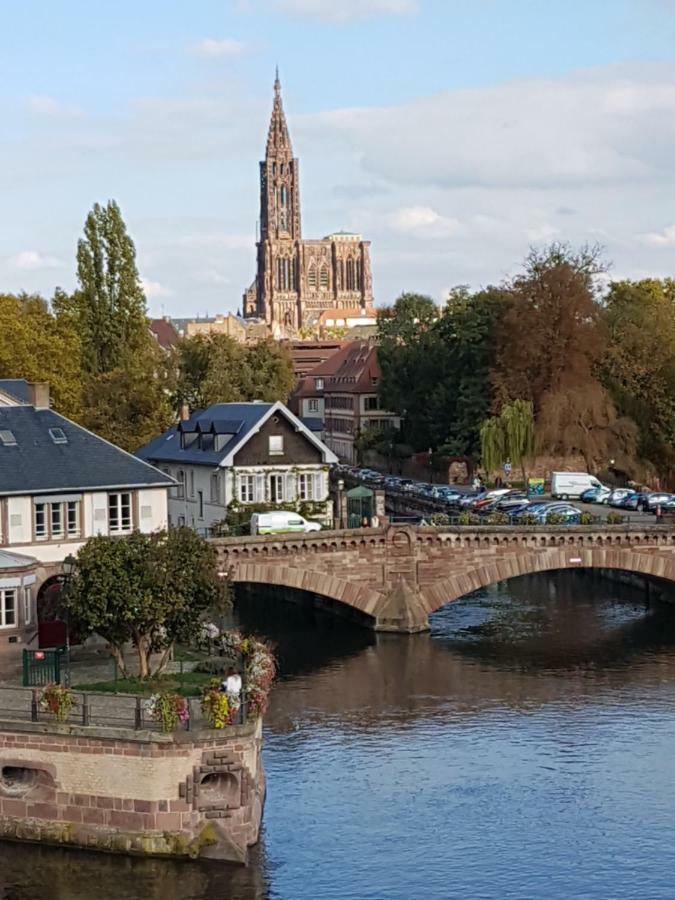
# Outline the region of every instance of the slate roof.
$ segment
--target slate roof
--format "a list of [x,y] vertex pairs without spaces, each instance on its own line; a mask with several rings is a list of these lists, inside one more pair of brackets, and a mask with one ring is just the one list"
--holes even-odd
[[[173,479],[132,455],[109,443],[50,409],[37,409],[27,405],[23,406],[0,407],[0,430],[11,431],[16,440],[16,446],[5,446],[0,440],[0,494],[28,494],[125,487],[173,485]],[[50,428],[61,428],[68,440],[64,443],[55,443],[49,432]]]
[[0,379],[0,390],[9,395],[14,399],[21,403],[30,403],[32,399],[32,393],[28,382],[24,379]]
[[38,566],[38,562],[35,558],[21,554],[0,550],[0,570],[11,570]]
[[[321,447],[327,462],[333,461],[334,454],[312,435],[310,430],[285,407],[280,403],[249,402],[216,404],[205,410],[195,410],[187,421],[180,422],[136,452],[140,459],[162,463],[215,466],[224,465],[235,449],[244,444],[274,409],[298,423],[299,427],[304,429],[307,436]],[[181,431],[187,434],[206,433],[232,435],[220,450],[200,449],[198,445],[181,448]]]

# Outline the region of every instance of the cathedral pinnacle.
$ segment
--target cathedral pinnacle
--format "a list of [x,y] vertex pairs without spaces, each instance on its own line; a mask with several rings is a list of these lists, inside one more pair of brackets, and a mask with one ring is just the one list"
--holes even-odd
[[292,153],[291,144],[282,104],[281,95],[281,87],[279,77],[279,71],[277,65],[275,75],[273,109],[269,129],[267,143],[267,154],[280,150],[287,150],[289,154]]

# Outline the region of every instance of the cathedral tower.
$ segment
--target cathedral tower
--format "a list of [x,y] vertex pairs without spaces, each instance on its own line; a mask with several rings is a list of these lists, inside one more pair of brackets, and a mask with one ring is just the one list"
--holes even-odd
[[257,244],[257,272],[255,280],[243,296],[244,316],[264,319],[276,337],[294,336],[303,328],[311,328],[322,312],[327,309],[348,309],[369,307],[372,302],[372,285],[370,271],[369,242],[362,241],[360,235],[340,232],[321,240],[303,240],[301,234],[299,178],[299,161],[294,157],[281,97],[281,88],[277,71],[274,87],[274,97],[264,160],[260,162],[260,232]]

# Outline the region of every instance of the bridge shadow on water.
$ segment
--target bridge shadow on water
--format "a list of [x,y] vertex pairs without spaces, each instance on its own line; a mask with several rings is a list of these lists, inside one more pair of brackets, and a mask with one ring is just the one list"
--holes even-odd
[[658,601],[673,588],[623,574],[588,570],[564,570],[521,576],[475,592],[441,609],[430,618],[432,635],[440,645],[453,652],[489,665],[529,672],[563,670],[592,667],[598,670],[629,664],[637,657],[675,648],[675,605]]

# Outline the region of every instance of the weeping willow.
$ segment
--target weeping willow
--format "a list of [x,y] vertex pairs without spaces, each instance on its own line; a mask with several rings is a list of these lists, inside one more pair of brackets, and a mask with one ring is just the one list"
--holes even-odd
[[497,471],[507,461],[521,468],[524,482],[526,482],[525,462],[534,456],[535,436],[533,406],[530,401],[516,400],[512,403],[504,406],[500,415],[484,420],[480,430],[482,463],[487,472]]

